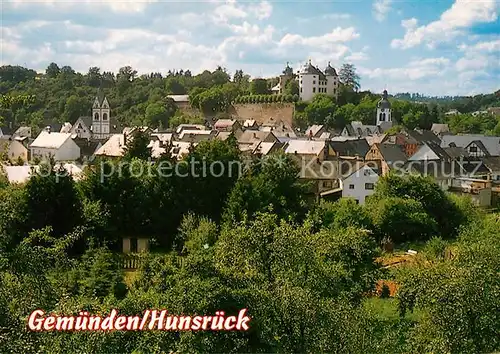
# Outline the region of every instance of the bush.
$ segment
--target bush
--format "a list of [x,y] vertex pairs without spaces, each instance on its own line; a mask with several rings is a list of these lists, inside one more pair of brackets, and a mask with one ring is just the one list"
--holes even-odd
[[447,245],[445,241],[440,237],[432,237],[426,244],[424,250],[424,254],[425,254],[427,258],[435,260],[439,259],[443,259],[445,255],[446,245]]

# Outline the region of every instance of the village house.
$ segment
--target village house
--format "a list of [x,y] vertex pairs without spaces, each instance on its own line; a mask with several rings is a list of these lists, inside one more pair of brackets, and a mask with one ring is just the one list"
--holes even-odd
[[27,126],[20,126],[12,135],[12,137],[20,137],[25,138],[23,137],[30,138],[32,137],[32,131],[31,127]]
[[487,181],[482,179],[478,179],[461,177],[453,179],[452,184],[449,189],[450,192],[461,195],[466,195],[470,197],[474,204],[480,207],[490,207],[492,199],[492,188],[491,181]]
[[11,162],[15,162],[19,160],[28,161],[28,150],[26,146],[20,141],[16,139],[11,137],[5,138],[0,137],[0,160],[10,160]]
[[[38,172],[41,166],[37,165],[33,166],[28,165],[18,166],[7,166],[3,165],[5,166],[1,166],[10,184],[22,184],[27,182],[33,174]],[[62,165],[62,166],[71,177],[76,181],[80,180],[83,176],[83,170],[78,166],[74,164],[66,163]],[[60,168],[61,164],[57,164],[54,168]]]
[[74,142],[77,144],[80,149],[80,159],[82,162],[86,162],[94,160],[93,159],[95,154],[102,145],[103,144],[99,141],[92,140],[85,138],[73,138]]
[[351,174],[345,178],[341,180],[340,186],[342,189],[342,197],[355,199],[359,204],[364,204],[367,197],[374,193],[375,186],[378,181],[379,176],[375,170],[365,164],[361,166]]
[[214,125],[214,129],[220,131],[228,131],[236,133],[237,131],[241,131],[242,129],[241,125],[237,120],[233,119],[220,119],[216,121]]
[[478,158],[486,156],[500,156],[500,137],[487,136],[474,134],[467,134],[463,135],[444,135],[441,140],[441,147],[461,147],[465,149],[471,157],[476,157]]
[[249,130],[258,130],[259,128],[259,126],[256,120],[245,120],[243,124],[244,129]]
[[190,105],[189,99],[189,95],[168,95],[167,98],[172,99],[175,103],[175,104],[179,109],[183,110],[191,108]]
[[74,161],[80,158],[80,148],[74,141],[71,133],[55,133],[45,130],[44,129],[30,145],[31,157],[33,159],[39,158],[40,159],[46,159],[53,157],[55,161]]
[[434,123],[431,128],[431,130],[436,136],[441,137],[444,135],[446,135],[451,134],[449,128],[448,124],[442,124]]
[[326,129],[324,125],[313,125],[309,127],[308,127],[305,132],[305,136],[311,139],[315,138],[319,138],[323,135],[322,134],[326,132]]
[[125,151],[124,148],[126,144],[126,134],[113,134],[100,148],[99,147],[95,153],[96,156],[115,158],[123,156]]
[[76,134],[77,137],[83,139],[89,139],[93,138],[92,132],[91,127],[92,129],[92,117],[79,117],[76,122],[72,126],[69,132],[72,134]]
[[370,149],[370,147],[366,139],[354,139],[356,140],[334,141],[329,141],[331,151],[331,155],[340,158],[356,158],[363,159]]
[[181,134],[183,130],[206,130],[206,128],[204,125],[192,124],[181,124],[175,129],[176,134]]
[[407,158],[404,152],[399,145],[385,144],[379,144],[377,143],[373,145],[365,156],[365,161],[369,162],[370,161],[374,162],[378,168],[377,173],[380,175],[384,176],[389,173],[390,169],[397,169],[403,167],[407,160]]
[[216,130],[190,130],[184,129],[178,136],[173,139],[177,141],[188,142],[198,143],[202,141],[206,141],[211,140],[217,135],[218,131]]
[[148,238],[140,237],[123,237],[122,240],[122,252],[126,254],[135,253],[140,253],[149,251],[149,240]]

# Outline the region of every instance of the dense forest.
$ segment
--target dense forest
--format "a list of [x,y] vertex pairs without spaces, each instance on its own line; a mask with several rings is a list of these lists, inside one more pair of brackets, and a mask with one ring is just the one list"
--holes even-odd
[[[97,67],[92,67],[84,74],[75,72],[69,65],[60,67],[55,63],[51,63],[42,75],[31,69],[15,66],[0,66],[0,93],[4,96],[31,96],[35,99],[29,104],[18,103],[0,107],[0,114],[4,126],[16,127],[22,125],[29,125],[36,131],[45,125],[52,123],[75,122],[79,116],[89,116],[93,99],[99,91],[106,95],[112,108],[112,115],[123,125],[145,125],[162,129],[189,122],[203,123],[204,116],[223,116],[231,104],[250,103],[294,102],[296,109],[294,120],[297,127],[304,129],[310,124],[324,124],[333,129],[343,128],[346,123],[355,120],[374,125],[376,106],[381,94],[359,90],[359,79],[353,65],[345,64],[338,73],[344,83],[337,100],[320,94],[310,103],[300,102],[298,98],[298,83],[294,80],[289,81],[282,96],[270,96],[270,88],[277,83],[278,78],[250,80],[250,76],[239,69],[232,75],[221,67],[212,72],[207,70],[195,76],[189,70],[143,75],[139,76],[136,70],[128,66],[120,69],[118,73],[103,72]],[[500,91],[490,94],[468,97],[433,100],[409,94],[398,94],[391,98],[393,105],[393,117],[399,125],[412,129],[417,127],[428,129],[435,122],[449,123],[452,131],[456,133],[480,133],[500,136],[500,124],[497,117],[487,114],[474,117],[469,113],[500,105]],[[188,94],[192,105],[200,114],[191,115],[179,111],[173,101],[166,97],[170,94]],[[463,114],[455,116],[444,116],[449,109],[456,109]]]
[[[231,162],[241,158],[235,139],[201,142],[185,159],[222,161],[225,171],[220,177],[195,178],[201,173],[181,166],[182,172],[168,178],[153,168],[148,176],[138,176],[125,166],[144,164],[145,169],[151,166],[144,153],[148,143],[137,132],[121,162],[122,173],[108,173],[118,161],[98,161],[78,183],[60,170],[45,166],[24,185],[10,185],[0,179],[0,349],[7,353],[122,353],[221,352],[300,353],[323,352],[350,353],[475,353],[500,351],[500,277],[500,217],[477,209],[468,198],[445,194],[429,177],[390,175],[381,178],[364,206],[349,199],[318,203],[308,201],[307,186],[297,179],[298,168],[288,155],[276,154],[257,161],[238,178],[231,170]],[[246,307],[251,318],[249,331],[137,332],[28,332],[25,319],[35,308],[68,316],[82,310],[95,314],[107,314],[114,308],[127,315],[141,314],[146,308],[165,309],[174,314],[210,314],[223,309],[228,315]],[[141,268],[133,274],[123,272],[119,250],[122,236],[149,237],[153,251],[142,256]],[[384,268],[382,262],[393,255],[385,252],[391,243],[398,249],[416,248],[420,252],[405,266]],[[399,287],[396,298],[390,298],[387,286],[376,292],[376,280],[395,281]],[[154,164],[171,160],[167,154]]]

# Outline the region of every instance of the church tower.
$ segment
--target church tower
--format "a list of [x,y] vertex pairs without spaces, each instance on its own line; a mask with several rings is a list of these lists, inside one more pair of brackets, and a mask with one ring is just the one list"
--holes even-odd
[[110,137],[110,107],[108,102],[105,96],[99,91],[97,96],[94,101],[92,109],[92,134],[94,138],[99,139],[104,139]]
[[383,91],[382,99],[378,102],[377,107],[376,125],[381,127],[386,128],[392,127],[392,115],[391,104],[388,99],[388,94],[387,89]]

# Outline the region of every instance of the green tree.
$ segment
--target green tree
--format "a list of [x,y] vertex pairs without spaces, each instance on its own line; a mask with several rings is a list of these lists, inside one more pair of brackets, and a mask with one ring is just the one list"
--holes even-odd
[[56,63],[52,62],[53,63],[50,63],[46,70],[46,75],[51,78],[55,78],[59,75],[61,71],[59,67]]
[[149,147],[150,141],[149,134],[143,131],[139,128],[137,128],[127,137],[127,141],[124,150],[124,159],[131,160],[135,158],[143,160],[147,160],[151,158],[151,147]]
[[360,77],[357,75],[355,66],[353,64],[345,63],[344,63],[341,68],[339,72],[339,78],[341,83],[342,83],[349,88],[357,92],[359,90],[360,86]]
[[269,93],[267,81],[268,80],[256,78],[251,81],[250,86],[250,91],[252,95],[258,95],[267,94]]
[[81,221],[82,204],[74,183],[72,176],[61,166],[56,166],[52,160],[47,163],[42,163],[39,170],[33,174],[26,185],[26,224],[24,229],[27,231],[41,229],[50,226],[53,231],[53,236],[57,238],[61,237],[71,232]]

